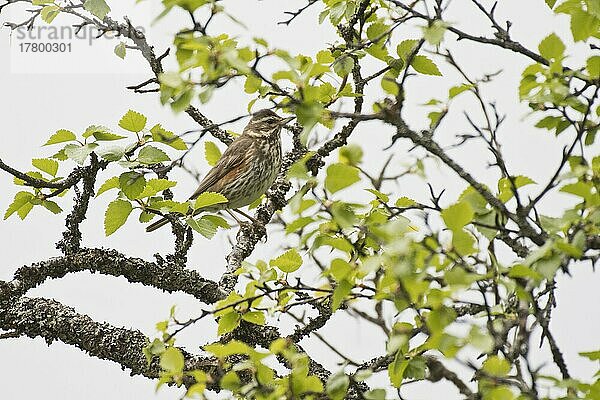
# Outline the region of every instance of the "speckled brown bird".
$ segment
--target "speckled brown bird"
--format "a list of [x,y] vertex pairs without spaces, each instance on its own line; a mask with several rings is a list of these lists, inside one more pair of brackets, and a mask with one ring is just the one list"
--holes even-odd
[[[255,113],[241,135],[230,144],[217,163],[206,175],[195,192],[189,197],[190,201],[196,198],[203,192],[216,192],[222,194],[228,199],[227,203],[209,207],[199,211],[235,210],[250,204],[264,194],[273,183],[280,169],[282,157],[280,132],[283,126],[294,118],[282,118],[271,110],[265,109]],[[146,232],[151,232],[167,224],[169,219],[163,217],[146,228]]]

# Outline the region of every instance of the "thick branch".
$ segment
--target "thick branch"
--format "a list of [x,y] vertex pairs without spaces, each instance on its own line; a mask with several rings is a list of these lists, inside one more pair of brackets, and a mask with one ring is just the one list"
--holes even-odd
[[86,271],[119,277],[122,276],[130,282],[140,283],[170,292],[180,291],[191,295],[204,303],[211,304],[225,297],[225,295],[217,283],[203,278],[196,272],[161,260],[157,263],[150,262],[137,258],[127,257],[115,250],[93,249],[83,249],[75,254],[56,258],[19,268],[16,272],[12,281],[5,285],[0,287],[0,300],[23,295],[29,290],[41,284],[49,278],[61,278],[70,273]]
[[[72,308],[50,299],[23,297],[14,302],[0,301],[0,329],[7,330],[32,338],[41,337],[49,344],[56,340],[77,347],[91,356],[117,363],[123,368],[129,369],[132,375],[141,375],[152,379],[159,378],[160,369],[155,359],[149,366],[142,349],[149,343],[148,338],[139,331],[115,327],[107,323],[98,323],[86,315],[79,314]],[[216,360],[192,355],[182,350],[186,361],[185,370],[201,369],[214,377],[220,375]],[[218,386],[214,382],[210,389],[218,390]],[[193,382],[184,382],[187,386]]]

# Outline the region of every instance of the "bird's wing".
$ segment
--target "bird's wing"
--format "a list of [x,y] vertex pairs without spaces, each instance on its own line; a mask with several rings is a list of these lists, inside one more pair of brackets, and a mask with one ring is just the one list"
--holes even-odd
[[215,166],[211,169],[200,183],[198,188],[189,199],[196,199],[202,192],[210,191],[219,192],[220,188],[228,181],[237,177],[241,170],[241,168],[248,160],[248,156],[251,152],[251,148],[253,141],[243,135],[231,143],[221,157]]

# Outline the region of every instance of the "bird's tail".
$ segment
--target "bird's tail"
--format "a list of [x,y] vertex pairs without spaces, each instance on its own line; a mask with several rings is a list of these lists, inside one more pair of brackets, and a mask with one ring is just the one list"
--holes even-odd
[[156,230],[169,223],[169,220],[166,218],[164,217],[146,227],[146,232],[152,232]]

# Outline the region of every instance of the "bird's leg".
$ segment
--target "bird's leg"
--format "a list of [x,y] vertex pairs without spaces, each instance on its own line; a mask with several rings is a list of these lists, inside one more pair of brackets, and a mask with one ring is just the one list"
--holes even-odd
[[263,226],[264,224],[253,217],[242,211],[238,209],[232,209],[232,211],[236,212],[252,221],[255,224]]
[[225,211],[237,222],[240,227],[246,223],[242,221],[234,214],[228,209],[224,209],[224,211]]
[[232,209],[232,211],[236,212],[242,215],[252,221],[254,224],[255,229],[258,229],[258,231],[263,237],[264,241],[268,240],[267,239],[267,232],[264,224],[246,213],[238,209]]

